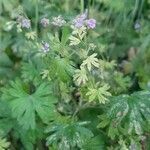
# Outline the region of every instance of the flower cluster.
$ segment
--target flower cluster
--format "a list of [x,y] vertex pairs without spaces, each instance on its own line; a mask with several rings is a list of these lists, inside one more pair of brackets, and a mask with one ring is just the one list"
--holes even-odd
[[[17,22],[21,28],[26,28],[27,29],[31,28],[31,20],[27,18],[22,16],[18,16],[17,21]],[[63,17],[59,15],[58,17],[53,17],[51,21],[51,24],[54,26],[62,27],[66,22],[63,18]],[[44,27],[44,28],[49,26],[50,22],[50,20],[49,19],[44,17],[44,19],[43,17],[40,21],[41,26]]]
[[[92,18],[87,20],[88,16],[87,10],[86,12],[82,14],[77,16],[73,21],[73,27],[72,25],[70,26],[74,28],[73,29],[72,36],[69,37],[69,38],[71,41],[72,42],[68,45],[78,45],[82,40],[85,36],[87,32],[86,33],[87,28],[90,29],[94,29],[96,26],[96,20]],[[59,16],[55,17],[53,17],[50,21],[49,19],[45,17],[41,18],[42,19],[38,22],[42,25],[41,26],[45,28],[49,26],[50,24],[57,27],[61,27],[65,25],[66,23],[66,22],[60,14]],[[22,32],[22,30],[21,28],[27,29],[31,28],[31,20],[24,16],[19,15],[17,20],[18,26],[17,24],[18,31]],[[41,45],[41,51],[45,53],[49,52],[50,48],[49,44],[47,42],[43,42],[43,40],[40,45]],[[25,34],[28,39],[30,39],[34,40],[37,35],[36,36],[36,32],[32,31]]]
[[96,20],[92,18],[91,19],[87,19],[87,10],[86,12],[82,14],[77,16],[73,21],[73,23],[74,27],[79,28],[81,28],[83,26],[87,26],[87,28],[92,29],[96,27]]
[[[88,18],[87,15],[87,10],[86,12],[82,14],[77,16],[73,21],[73,26],[76,28],[80,28],[84,26],[85,26],[90,29],[94,29],[96,26],[96,20],[92,18],[90,19],[86,19]],[[31,20],[25,17],[21,16],[18,17],[18,22],[22,28],[26,28],[27,29],[31,28]],[[66,25],[66,21],[63,18],[63,17],[59,15],[60,16],[54,17],[52,18],[51,23],[53,26],[62,27],[65,23]],[[44,19],[43,17],[40,21],[40,24],[44,27],[48,27],[50,23],[50,20],[49,19],[44,17]]]
[[86,12],[82,14],[77,16],[73,21],[73,25],[78,28],[81,28],[84,24],[85,21],[87,17],[87,12]]

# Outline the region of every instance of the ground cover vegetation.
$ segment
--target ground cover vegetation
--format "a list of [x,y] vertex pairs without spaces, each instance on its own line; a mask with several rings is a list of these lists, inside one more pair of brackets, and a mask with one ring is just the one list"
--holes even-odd
[[101,150],[150,150],[150,0],[0,0],[0,150]]

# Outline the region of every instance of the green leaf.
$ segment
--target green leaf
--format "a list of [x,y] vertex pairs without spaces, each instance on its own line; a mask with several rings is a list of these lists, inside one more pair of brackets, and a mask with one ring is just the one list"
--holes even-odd
[[9,107],[9,103],[5,101],[1,100],[0,101],[0,136],[2,136],[2,137],[7,135],[13,127],[15,124],[14,118],[13,120],[11,117],[11,108]]
[[[2,11],[6,10],[6,11],[11,12],[16,5],[17,3],[18,5],[18,0],[12,1],[14,0],[0,0],[0,8],[5,8],[3,9],[5,10],[2,9]],[[0,12],[1,14],[1,9]],[[3,6],[4,7],[2,7],[2,6]]]
[[87,59],[83,61],[82,66],[87,66],[87,68],[90,72],[92,68],[92,66],[93,66],[97,68],[99,68],[99,62],[97,58],[96,59],[97,54],[95,53],[89,56],[88,57]]
[[78,38],[74,36],[71,36],[69,37],[70,41],[70,46],[77,45],[81,42],[79,38],[78,40]]
[[74,71],[74,66],[72,62],[67,59],[63,58],[62,58],[56,57],[58,58],[53,59],[51,63],[50,70],[50,72],[51,78],[55,78],[56,77],[62,81],[64,82],[68,82],[73,75]]
[[6,139],[0,137],[0,150],[7,150],[10,144],[10,143],[6,141]]
[[122,95],[115,97],[111,99],[107,109],[105,109],[104,114],[106,115],[100,116],[101,121],[102,120],[98,126],[103,128],[104,127],[108,127],[108,134],[113,140],[117,134],[118,135],[121,131],[124,131],[120,129],[125,129],[124,134],[128,135],[132,133],[139,135],[142,135],[143,133],[146,129],[145,127],[149,125],[150,125],[150,92],[148,91],[142,91],[140,92],[136,92],[130,95]]
[[43,68],[43,64],[40,58],[36,57],[32,58],[34,59],[27,61],[29,62],[22,63],[22,69],[21,67],[22,71],[22,78],[26,81],[40,82],[39,81],[40,78],[41,80],[41,71],[42,71],[44,67]]
[[110,87],[106,84],[101,87],[97,88],[88,88],[88,92],[86,94],[89,98],[89,102],[91,102],[96,100],[100,101],[98,102],[101,103],[105,104],[106,102],[107,100],[108,102],[108,98],[107,97],[111,96],[111,93],[109,92],[108,91]]
[[27,130],[29,131],[23,130],[21,127],[19,131],[18,130],[19,134],[19,137],[22,143],[25,148],[25,150],[34,150],[34,146],[39,138],[41,140],[43,137],[43,126],[38,125],[36,129],[34,130]]
[[54,123],[47,128],[46,132],[49,133],[50,133],[50,135],[47,139],[47,145],[57,144],[59,150],[61,150],[65,149],[70,150],[72,148],[77,147],[75,146],[81,147],[84,142],[88,139],[90,139],[93,135],[93,133],[88,129],[83,126],[88,123],[86,122],[76,122],[67,119],[67,121],[65,122],[60,122]]
[[70,40],[70,44],[69,45],[71,46],[80,44],[84,37],[85,37],[87,30],[86,32],[86,27],[82,26],[84,27],[78,28],[74,28],[72,34],[69,38]]
[[43,83],[37,87],[34,93],[29,94],[25,89],[25,88],[21,82],[22,81],[16,80],[15,82],[11,82],[10,87],[5,89],[4,90],[3,99],[5,100],[9,100],[10,106],[12,110],[12,113],[13,117],[17,119],[18,123],[26,129],[32,128],[33,130],[36,126],[36,115],[38,115],[41,119],[45,123],[53,119],[55,112],[55,108],[54,103],[56,103],[56,98],[53,96],[51,88],[48,84],[44,83]]
[[78,85],[85,84],[88,80],[86,71],[84,67],[80,67],[82,68],[75,70],[75,72],[74,76],[73,76],[75,81],[77,84]]
[[62,34],[61,41],[62,44],[64,47],[69,38],[70,33],[68,28],[66,27],[64,27],[62,31]]
[[13,65],[12,61],[10,59],[6,53],[0,53],[0,77],[4,77],[5,76],[10,77],[12,74],[12,69],[11,68]]
[[91,139],[86,141],[83,145],[81,149],[84,150],[91,150],[92,147],[92,150],[104,150],[105,149],[104,146],[104,142],[103,138],[99,135],[95,137],[94,137]]
[[127,91],[128,89],[131,85],[131,80],[129,76],[125,76],[124,78],[123,73],[119,72],[114,72],[114,78],[113,76],[114,80],[113,87],[114,89],[114,93],[120,93],[124,91]]

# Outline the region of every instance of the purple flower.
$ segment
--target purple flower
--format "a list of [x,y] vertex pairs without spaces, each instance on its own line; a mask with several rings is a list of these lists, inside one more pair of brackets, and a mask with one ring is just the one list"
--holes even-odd
[[27,28],[28,30],[31,26],[31,21],[29,19],[23,18],[22,18],[21,23],[21,27],[23,28]]
[[49,19],[45,18],[42,18],[40,22],[43,27],[47,27],[49,24]]
[[42,42],[42,50],[45,54],[46,53],[49,51],[49,47],[50,47],[48,43],[46,42]]
[[73,25],[77,28],[81,28],[84,24],[85,21],[87,17],[87,10],[86,12],[82,14],[77,16],[73,21]]
[[86,19],[86,24],[88,28],[94,29],[96,26],[96,20],[94,19],[88,19],[87,21]]
[[84,20],[81,18],[78,18],[74,19],[73,23],[76,28],[81,28],[84,24]]
[[84,20],[87,19],[88,13],[87,9],[86,11],[79,16],[80,18]]

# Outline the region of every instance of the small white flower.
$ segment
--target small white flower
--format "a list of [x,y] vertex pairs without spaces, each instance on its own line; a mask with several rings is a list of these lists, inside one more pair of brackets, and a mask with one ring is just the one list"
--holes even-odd
[[59,15],[58,17],[53,17],[52,20],[52,25],[60,27],[64,25],[66,22],[62,17],[62,16]]

